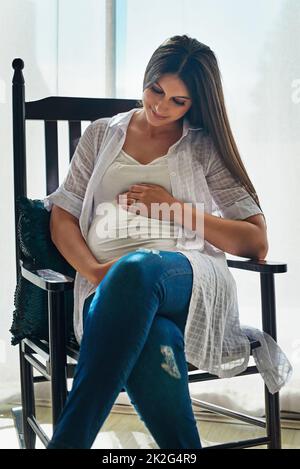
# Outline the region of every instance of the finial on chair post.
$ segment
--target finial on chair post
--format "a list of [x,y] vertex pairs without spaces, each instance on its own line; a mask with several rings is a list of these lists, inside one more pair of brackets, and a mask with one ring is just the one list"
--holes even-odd
[[24,78],[22,71],[24,67],[24,61],[20,58],[15,58],[12,63],[12,66],[15,71],[13,77],[13,81],[12,79],[13,84],[23,84],[25,83]]
[[22,69],[24,68],[24,61],[20,58],[15,58],[12,63],[12,67],[15,69],[19,68]]

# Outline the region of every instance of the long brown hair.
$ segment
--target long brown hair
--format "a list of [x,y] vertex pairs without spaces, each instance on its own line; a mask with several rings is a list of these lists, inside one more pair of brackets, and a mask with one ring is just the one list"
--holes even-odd
[[[154,52],[146,68],[143,83],[143,90],[147,89],[164,74],[175,74],[185,83],[192,99],[192,105],[186,115],[191,125],[204,128],[210,135],[216,148],[233,177],[240,182],[261,209],[259,199],[242,161],[230,126],[225,104],[220,72],[216,56],[210,47],[186,35],[180,36],[176,35],[163,42]],[[141,100],[137,104],[142,105]]]

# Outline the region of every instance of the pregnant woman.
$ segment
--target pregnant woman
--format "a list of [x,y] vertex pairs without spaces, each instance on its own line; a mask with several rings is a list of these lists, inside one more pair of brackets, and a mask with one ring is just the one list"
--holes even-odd
[[72,388],[49,445],[49,449],[91,448],[121,389],[125,388],[136,410],[160,448],[202,448],[189,394],[187,362],[222,377],[241,373],[247,366],[249,355],[249,343],[239,324],[235,282],[227,267],[225,252],[240,256],[264,259],[268,249],[265,220],[257,195],[242,162],[231,131],[225,107],[219,69],[214,52],[196,39],[183,35],[167,39],[152,55],[145,71],[142,100],[135,109],[107,118],[98,119],[89,125],[80,139],[65,179],[58,189],[44,199],[45,207],[51,212],[51,235],[54,243],[66,259],[77,270],[74,288],[74,327],[80,351]]

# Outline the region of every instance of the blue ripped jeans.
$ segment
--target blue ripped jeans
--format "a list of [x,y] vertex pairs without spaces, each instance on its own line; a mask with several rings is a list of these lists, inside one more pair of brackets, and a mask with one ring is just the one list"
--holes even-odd
[[93,294],[86,299],[84,306],[84,330],[72,388],[47,449],[69,448],[90,448],[121,390],[125,388],[134,407],[156,442],[159,448],[171,449],[184,448],[202,448],[191,403],[188,385],[188,372],[184,349],[184,332],[193,284],[193,272],[189,260],[182,254],[178,252],[143,249],[131,252],[121,257],[110,269]]

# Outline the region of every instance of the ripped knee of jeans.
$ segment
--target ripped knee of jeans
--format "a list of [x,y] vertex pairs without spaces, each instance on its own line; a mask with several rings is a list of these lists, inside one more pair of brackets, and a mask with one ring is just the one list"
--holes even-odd
[[160,350],[161,348],[161,352],[164,357],[164,362],[161,363],[161,367],[169,374],[173,377],[178,379],[182,378],[180,372],[176,363],[176,361],[172,347],[165,345],[161,345]]

